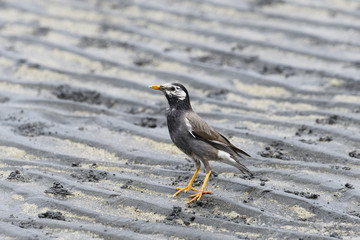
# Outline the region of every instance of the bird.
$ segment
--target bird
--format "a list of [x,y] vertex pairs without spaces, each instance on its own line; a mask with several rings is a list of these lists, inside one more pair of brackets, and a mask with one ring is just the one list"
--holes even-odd
[[[187,186],[182,188],[180,187],[175,190],[179,190],[172,196],[176,196],[182,192],[188,192],[190,189],[198,193],[189,196],[193,199],[188,201],[188,204],[201,199],[203,194],[212,194],[212,191],[205,191],[206,185],[211,174],[211,169],[209,161],[219,161],[228,164],[237,168],[243,173],[253,177],[253,174],[246,166],[241,163],[239,159],[244,159],[251,156],[234,145],[223,135],[214,129],[193,110],[190,101],[190,97],[186,88],[181,83],[167,83],[160,85],[151,85],[150,88],[162,91],[167,99],[169,107],[166,111],[168,129],[172,142],[184,153],[193,160],[196,170]],[[201,161],[205,168],[206,175],[202,186],[200,190],[193,188],[194,181],[201,167]]]

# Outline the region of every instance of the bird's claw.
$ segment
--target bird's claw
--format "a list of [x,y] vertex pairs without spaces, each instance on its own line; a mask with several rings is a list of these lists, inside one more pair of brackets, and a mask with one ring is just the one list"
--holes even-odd
[[190,186],[185,186],[187,187],[181,188],[179,187],[175,189],[178,190],[173,196],[175,197],[176,196],[181,192],[183,191],[188,192],[186,191],[192,190],[198,192],[200,191]]
[[199,192],[195,194],[190,196],[192,198],[191,200],[187,202],[189,204],[194,201],[196,200],[200,200],[200,198],[201,198],[203,194],[212,194],[212,192],[210,191],[206,191],[200,190]]

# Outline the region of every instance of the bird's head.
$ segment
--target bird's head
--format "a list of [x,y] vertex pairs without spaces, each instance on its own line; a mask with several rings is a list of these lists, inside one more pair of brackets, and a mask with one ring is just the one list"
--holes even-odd
[[158,85],[151,85],[150,88],[162,91],[165,95],[171,108],[178,108],[191,109],[190,101],[188,92],[187,90],[182,84],[178,83],[164,83],[166,84]]

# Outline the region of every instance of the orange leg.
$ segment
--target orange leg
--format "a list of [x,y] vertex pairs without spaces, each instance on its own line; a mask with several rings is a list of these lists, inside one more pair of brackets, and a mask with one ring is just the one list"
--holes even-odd
[[180,192],[184,191],[186,192],[190,190],[197,191],[197,192],[200,191],[192,187],[192,185],[200,169],[199,167],[198,170],[197,168],[193,176],[188,185],[189,186],[187,186],[183,188],[178,188],[175,190],[179,190],[173,195],[174,197],[177,196]]
[[203,194],[212,194],[212,192],[210,191],[204,191],[206,185],[210,176],[211,172],[210,170],[206,175],[204,182],[200,190],[201,191],[197,191],[199,192],[195,194],[190,196],[191,197],[193,198],[189,201],[188,200],[188,204],[196,200],[200,200],[200,198],[201,198]]

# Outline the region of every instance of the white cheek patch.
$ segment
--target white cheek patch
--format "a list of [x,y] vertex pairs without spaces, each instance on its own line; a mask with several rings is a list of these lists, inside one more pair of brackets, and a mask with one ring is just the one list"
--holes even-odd
[[179,100],[184,100],[186,98],[186,94],[183,90],[179,90],[175,92],[175,94]]

